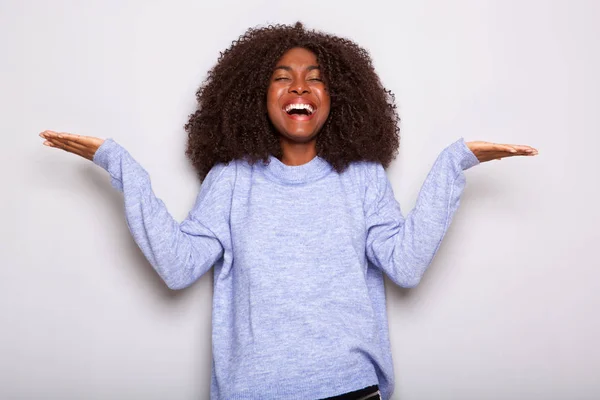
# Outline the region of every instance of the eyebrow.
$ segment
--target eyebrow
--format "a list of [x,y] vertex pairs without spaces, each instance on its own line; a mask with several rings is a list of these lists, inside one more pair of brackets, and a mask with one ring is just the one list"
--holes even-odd
[[[291,71],[293,69],[289,66],[282,65],[280,66],[275,67],[275,70],[282,69],[287,71]],[[308,71],[311,71],[316,69],[320,69],[319,66],[313,65],[306,67],[307,72]]]

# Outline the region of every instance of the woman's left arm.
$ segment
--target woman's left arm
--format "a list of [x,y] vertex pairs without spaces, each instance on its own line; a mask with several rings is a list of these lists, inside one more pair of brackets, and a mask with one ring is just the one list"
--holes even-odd
[[460,203],[460,198],[466,183],[464,171],[482,162],[518,155],[536,155],[537,151],[529,146],[500,144],[479,141],[466,143],[462,137],[443,150],[435,162],[420,190],[415,207],[405,218],[395,197],[391,185],[383,167],[380,163],[374,163],[367,194],[365,215],[367,228],[366,253],[369,260],[387,274],[393,282],[402,287],[413,287],[417,285],[433,259]]

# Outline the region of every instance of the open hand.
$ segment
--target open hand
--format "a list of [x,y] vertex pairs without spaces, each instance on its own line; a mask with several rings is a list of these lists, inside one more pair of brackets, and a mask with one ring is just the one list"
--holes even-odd
[[44,145],[61,149],[83,157],[89,160],[93,160],[93,157],[97,150],[104,141],[104,139],[93,137],[46,130],[40,133],[39,136],[45,139]]
[[466,142],[466,144],[472,152],[473,152],[480,162],[483,162],[493,160],[499,160],[505,157],[518,156],[534,156],[538,154],[537,149],[527,145],[505,144],[500,144],[481,141]]

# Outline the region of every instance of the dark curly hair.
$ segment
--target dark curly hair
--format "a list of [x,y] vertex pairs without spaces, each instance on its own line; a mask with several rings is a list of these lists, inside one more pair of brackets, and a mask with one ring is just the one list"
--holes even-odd
[[202,181],[214,164],[221,162],[227,163],[235,159],[245,159],[251,164],[260,161],[267,163],[269,154],[281,159],[282,153],[279,137],[267,114],[266,95],[272,73],[277,62],[286,51],[295,47],[305,48],[315,53],[322,72],[322,78],[331,98],[331,109],[327,120],[316,136],[316,154],[328,161],[337,172],[343,172],[351,161],[377,161],[387,168],[397,153],[400,141],[398,116],[393,93],[383,87],[374,69],[369,53],[351,40],[304,28],[298,21],[294,26],[277,24],[249,29],[220,54],[217,63],[208,73],[207,77],[196,93],[198,107],[184,127],[188,135],[186,155],[192,162]]

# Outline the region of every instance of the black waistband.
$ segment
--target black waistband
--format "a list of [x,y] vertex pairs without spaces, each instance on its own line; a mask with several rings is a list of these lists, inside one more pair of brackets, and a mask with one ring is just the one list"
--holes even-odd
[[374,385],[356,391],[350,392],[332,397],[325,398],[320,400],[356,400],[361,398],[367,395],[375,393],[379,390],[378,385]]

